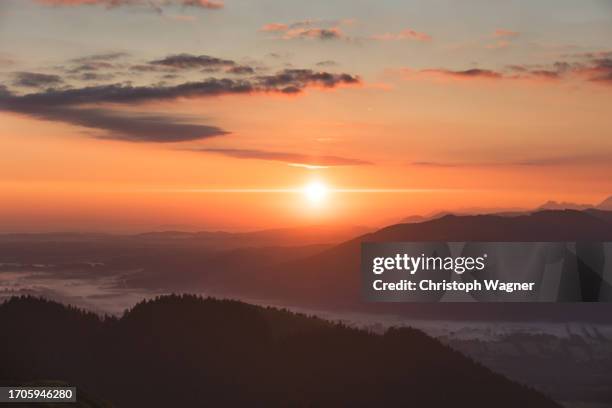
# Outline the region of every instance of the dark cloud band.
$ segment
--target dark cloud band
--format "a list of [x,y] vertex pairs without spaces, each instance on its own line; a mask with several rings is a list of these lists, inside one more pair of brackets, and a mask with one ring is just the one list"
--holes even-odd
[[183,98],[202,98],[223,95],[241,95],[257,93],[275,93],[296,94],[310,86],[334,87],[339,85],[359,83],[359,78],[348,74],[336,74],[306,70],[284,70],[274,75],[254,77],[242,80],[224,78],[220,79],[212,78],[197,82],[188,82],[172,86],[155,85],[145,86],[136,86],[119,84],[90,86],[81,88],[59,89],[50,89],[40,92],[18,95],[5,88],[0,88],[0,110],[23,114],[45,120],[58,121],[103,131],[103,137],[129,141],[168,142],[180,142],[228,134],[228,132],[213,126],[184,123],[181,118],[169,115],[160,116],[124,113],[116,109],[100,108],[95,105],[135,105],[158,101],[171,101]]

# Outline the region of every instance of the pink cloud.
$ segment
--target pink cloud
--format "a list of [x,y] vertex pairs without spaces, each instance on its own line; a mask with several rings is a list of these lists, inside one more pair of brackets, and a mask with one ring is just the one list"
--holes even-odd
[[287,31],[289,27],[288,26],[287,24],[279,23],[270,23],[261,27],[260,31],[267,32],[280,32]]
[[414,40],[424,42],[432,41],[432,37],[426,33],[418,32],[412,29],[407,28],[397,33],[387,33],[376,35],[371,36],[370,38],[375,40],[384,41]]
[[462,70],[458,70],[458,71],[446,69],[427,69],[419,71],[420,73],[436,77],[446,78],[459,80],[463,80],[486,79],[493,80],[502,79],[503,75],[500,73],[495,71],[484,69],[472,68],[474,69]]
[[519,36],[521,34],[518,32],[505,29],[496,29],[493,35],[494,37],[501,38],[514,38]]
[[454,70],[441,68],[425,69],[417,71],[405,68],[400,71],[405,79],[412,79],[420,77],[449,80],[516,80],[543,83],[558,83],[562,81],[574,81],[579,80],[606,85],[612,85],[612,58],[590,58],[583,62],[557,62],[551,65],[510,65],[500,70],[495,70],[475,68],[464,70]]
[[140,6],[158,9],[164,6],[171,5],[175,5],[207,9],[220,9],[224,7],[223,3],[219,1],[209,0],[34,0],[37,2],[45,5],[54,6],[91,6],[100,5],[109,8],[125,6]]
[[485,48],[490,49],[504,49],[510,47],[511,43],[509,41],[503,40],[499,40],[493,44],[486,45]]
[[295,39],[311,39],[330,40],[343,38],[344,34],[338,25],[347,24],[345,25],[353,24],[353,20],[339,20],[329,21],[303,20],[288,24],[282,23],[270,23],[261,27],[259,31],[273,33],[277,33],[279,38],[286,40]]
[[336,27],[330,28],[301,28],[291,29],[285,32],[283,39],[294,39],[298,38],[311,39],[318,39],[325,40],[338,39],[343,37],[343,33],[340,29]]

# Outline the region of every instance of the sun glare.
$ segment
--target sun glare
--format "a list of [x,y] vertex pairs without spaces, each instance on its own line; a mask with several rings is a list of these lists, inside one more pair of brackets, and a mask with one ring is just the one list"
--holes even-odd
[[312,181],[304,187],[303,192],[304,195],[310,203],[315,204],[321,204],[326,198],[328,194],[329,190],[327,186],[323,183],[318,181]]

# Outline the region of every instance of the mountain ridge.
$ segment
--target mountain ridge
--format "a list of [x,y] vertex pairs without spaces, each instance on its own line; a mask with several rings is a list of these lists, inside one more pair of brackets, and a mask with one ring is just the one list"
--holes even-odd
[[612,241],[612,212],[596,210],[581,211],[569,210],[548,210],[512,217],[492,215],[461,216],[449,215],[433,220],[415,224],[395,224],[355,238],[303,259],[287,262],[269,271],[266,278],[260,281],[259,290],[272,298],[283,298],[317,307],[358,311],[397,313],[419,319],[486,320],[522,320],[567,321],[578,320],[612,322],[612,305],[587,303],[578,304],[562,303],[525,304],[521,303],[503,304],[488,304],[486,309],[476,303],[430,303],[422,304],[400,303],[368,303],[361,299],[360,251],[362,242],[440,241],[447,242],[479,241],[488,242],[504,242],[521,241],[525,242],[592,241]]
[[[451,401],[460,406],[513,408],[517,406],[539,408],[560,408],[557,404],[536,391],[506,379],[416,329],[395,327],[380,335],[280,310],[255,306],[236,301],[205,298],[190,295],[170,295],[139,303],[119,318],[102,317],[38,298],[13,298],[0,304],[0,319],[5,335],[0,337],[0,380],[30,381],[34,378],[59,378],[80,388],[84,387],[120,406],[166,407],[171,406],[311,406],[326,407],[349,406],[365,407],[414,405],[425,407],[439,407]],[[22,324],[25,316],[29,319],[28,324]]]

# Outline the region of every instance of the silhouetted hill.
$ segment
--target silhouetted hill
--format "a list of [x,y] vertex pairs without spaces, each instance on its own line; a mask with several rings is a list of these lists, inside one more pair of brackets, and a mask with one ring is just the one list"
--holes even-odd
[[598,204],[581,204],[570,202],[559,202],[552,200],[548,201],[542,205],[535,210],[582,210],[595,209],[607,211],[612,211],[612,195]]
[[13,298],[0,305],[0,362],[0,380],[20,383],[42,378],[59,380],[89,390],[119,406],[132,407],[203,407],[208,406],[315,407],[385,407],[404,406],[437,407],[450,405],[460,407],[559,407],[555,403],[538,393],[494,373],[415,329],[391,329],[382,336],[279,310],[262,308],[235,301],[204,299],[193,296],[166,296],[139,304],[119,318],[104,318],[37,298]]
[[422,223],[400,224],[387,227],[373,233],[367,234],[304,259],[284,263],[262,275],[268,277],[257,282],[248,282],[251,286],[259,284],[258,289],[271,297],[290,299],[294,302],[337,309],[400,313],[414,318],[475,320],[501,320],[612,321],[612,304],[490,304],[483,308],[481,304],[450,304],[368,303],[361,300],[360,247],[362,242],[435,241],[612,241],[612,223],[610,213],[596,210],[586,212],[567,210],[563,211],[542,211],[527,215],[508,217],[495,215],[457,216],[450,215]]
[[511,208],[506,209],[496,208],[467,208],[457,211],[443,211],[435,212],[425,216],[417,215],[410,216],[400,220],[399,224],[412,223],[421,223],[441,218],[447,216],[462,216],[483,215],[512,216],[523,215],[528,213],[525,209]]
[[[112,294],[114,290],[142,292],[196,291],[234,297],[239,296],[264,302],[342,311],[359,311],[399,313],[412,318],[472,320],[535,320],[612,322],[612,304],[489,304],[486,308],[478,304],[384,304],[363,302],[361,298],[360,275],[360,242],[414,241],[612,241],[612,212],[590,209],[582,211],[542,211],[530,214],[461,216],[449,215],[425,222],[393,225],[337,245],[279,246],[250,246],[237,248],[210,239],[139,237],[64,235],[62,239],[54,240],[50,235],[9,237],[0,235],[0,271],[44,274],[50,282],[74,278],[97,280],[104,278],[116,285],[106,289]],[[91,299],[83,299],[85,305]]]
[[545,210],[584,210],[595,207],[591,204],[580,204],[571,202],[567,202],[563,201],[559,202],[551,200],[543,204],[537,208],[538,211]]
[[272,229],[248,232],[240,232],[206,231],[190,233],[191,232],[172,231],[152,232],[136,235],[141,239],[165,241],[170,240],[192,241],[201,244],[206,244],[224,248],[280,246],[298,246],[337,243],[366,232],[371,229],[359,226],[334,226],[314,225],[301,227]]
[[608,211],[612,211],[612,195],[601,202],[597,207],[597,209]]

